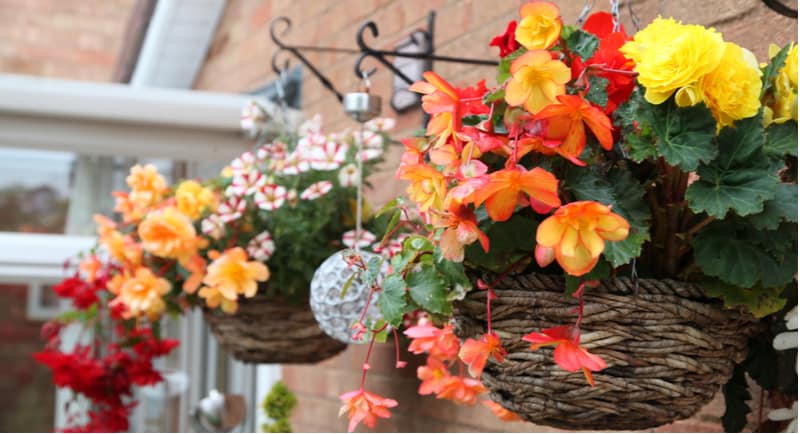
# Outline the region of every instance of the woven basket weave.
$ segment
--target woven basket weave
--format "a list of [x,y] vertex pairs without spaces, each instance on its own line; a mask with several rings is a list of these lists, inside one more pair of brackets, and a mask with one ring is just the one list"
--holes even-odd
[[[721,308],[721,304],[707,300],[699,288],[690,284],[668,280],[639,279],[637,291],[630,279],[619,278],[602,281],[600,288],[586,288],[581,344],[605,360],[609,368],[594,374],[596,387],[589,386],[581,372],[566,372],[553,363],[552,347],[531,351],[530,344],[521,340],[526,333],[575,322],[577,301],[565,295],[563,277],[538,274],[508,276],[494,287],[499,298],[492,301],[492,325],[509,354],[502,364],[490,359],[480,380],[490,392],[491,399],[530,422],[571,430],[636,430],[654,427],[691,416],[710,400],[731,375],[734,365],[745,357],[747,340],[759,325],[752,316]],[[486,331],[486,292],[474,291],[454,306],[457,334],[462,338],[479,336]],[[484,276],[485,281],[492,281],[492,276]]]
[[299,305],[292,305],[258,293],[255,297],[240,300],[238,311],[232,315],[216,311],[205,311],[204,316],[219,344],[232,354],[236,359],[248,363],[315,363],[329,358],[344,350],[347,345],[330,337],[320,329],[307,303]]

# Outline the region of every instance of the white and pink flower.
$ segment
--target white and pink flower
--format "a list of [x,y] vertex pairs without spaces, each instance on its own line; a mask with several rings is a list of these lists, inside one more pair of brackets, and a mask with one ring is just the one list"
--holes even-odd
[[261,209],[271,211],[278,209],[283,205],[287,197],[287,192],[285,187],[273,184],[269,184],[264,186],[255,193],[254,200],[257,206]]
[[268,231],[264,231],[250,240],[247,247],[247,251],[249,256],[254,259],[261,262],[266,262],[271,257],[275,250],[275,244],[269,232]]
[[376,240],[376,236],[370,232],[362,229],[359,235],[356,234],[357,230],[353,230],[343,233],[342,240],[343,244],[349,248],[362,248],[372,245]]
[[311,150],[309,157],[311,168],[315,170],[325,171],[328,170],[334,170],[340,167],[345,161],[348,149],[347,145],[330,141],[325,143],[321,146],[315,147]]
[[243,197],[230,197],[218,207],[217,212],[221,220],[226,223],[236,220],[242,216],[246,208],[247,204]]
[[215,214],[211,214],[206,218],[202,220],[201,224],[201,228],[202,232],[211,238],[215,240],[219,240],[224,233],[224,225],[225,223],[219,215]]
[[255,169],[256,161],[255,155],[251,151],[246,151],[238,157],[231,162],[230,167],[232,171],[233,176],[242,175],[247,174],[251,172]]
[[310,168],[308,161],[298,152],[296,151],[288,155],[284,161],[280,173],[287,176],[299,175],[301,173],[308,171]]
[[322,125],[322,119],[321,115],[317,114],[313,117],[305,121],[299,126],[298,133],[301,136],[306,136],[312,134],[316,134],[320,133]]
[[328,181],[320,181],[313,184],[308,187],[300,194],[300,198],[304,200],[314,200],[319,198],[325,195],[330,192],[333,187],[332,182]]
[[252,170],[249,172],[235,174],[231,182],[231,185],[225,191],[226,196],[241,196],[253,194],[266,184],[267,180],[265,175],[261,172],[257,170]]
[[240,125],[242,129],[248,133],[250,137],[256,137],[265,127],[268,118],[264,109],[254,100],[250,100],[243,108],[240,117]]
[[360,181],[360,176],[357,165],[351,163],[345,166],[340,170],[338,174],[338,178],[339,182],[342,187],[352,187],[357,185]]
[[385,118],[376,118],[369,121],[364,124],[365,128],[371,131],[378,132],[384,132],[392,130],[395,126],[395,119],[391,118],[383,117]]

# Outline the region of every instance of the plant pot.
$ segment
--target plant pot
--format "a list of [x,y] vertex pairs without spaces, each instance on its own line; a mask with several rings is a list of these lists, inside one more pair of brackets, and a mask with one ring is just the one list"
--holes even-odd
[[302,304],[290,304],[263,294],[258,294],[254,297],[240,299],[238,311],[234,314],[227,314],[217,310],[204,312],[204,316],[219,344],[240,361],[248,363],[314,363],[330,358],[344,350],[348,346],[328,336],[318,326],[307,302]]
[[[724,309],[721,303],[707,299],[700,288],[691,284],[669,280],[638,279],[638,283],[626,278],[605,279],[598,288],[587,288],[584,294],[585,305],[580,344],[605,360],[609,368],[594,374],[596,388],[588,385],[582,373],[564,371],[554,363],[552,347],[530,350],[530,344],[520,339],[527,333],[576,322],[576,299],[566,295],[563,277],[532,273],[508,276],[494,287],[499,299],[492,300],[492,325],[509,354],[502,364],[491,358],[480,379],[488,389],[492,400],[530,422],[571,430],[639,430],[658,426],[691,416],[707,403],[731,376],[735,364],[746,358],[748,338],[760,327],[755,318],[742,312]],[[486,331],[486,291],[472,291],[465,299],[454,304],[456,333],[460,338],[477,337]],[[483,276],[484,281],[491,282],[493,276]]]

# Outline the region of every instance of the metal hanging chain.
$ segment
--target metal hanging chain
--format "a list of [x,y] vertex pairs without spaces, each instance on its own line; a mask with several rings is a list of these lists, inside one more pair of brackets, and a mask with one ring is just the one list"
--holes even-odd
[[576,21],[576,25],[581,26],[584,22],[595,5],[595,0],[586,0],[582,9]]
[[[365,122],[359,122],[360,125],[358,137],[356,141],[357,148],[356,153],[358,180],[356,187],[357,191],[356,216],[355,217],[356,224],[355,243],[355,251],[360,253],[360,246],[359,244],[363,230],[362,213],[363,189],[364,184],[363,167],[363,145],[365,128],[364,126]],[[364,87],[366,93],[369,94],[370,86],[369,74],[365,73],[361,76]]]
[[613,26],[613,32],[619,32],[621,24],[620,21],[620,0],[609,0],[612,18]]
[[638,16],[635,12],[633,6],[633,0],[628,0],[627,4],[628,12],[635,30],[637,33],[640,29],[640,20]]

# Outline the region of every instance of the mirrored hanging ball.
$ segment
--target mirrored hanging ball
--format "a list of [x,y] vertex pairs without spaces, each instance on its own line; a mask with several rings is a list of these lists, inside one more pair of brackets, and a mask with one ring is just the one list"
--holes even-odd
[[[324,261],[316,270],[310,285],[310,306],[314,316],[320,327],[326,334],[342,342],[350,344],[363,342],[352,340],[353,331],[351,327],[360,317],[366,304],[370,289],[360,277],[354,279],[344,296],[340,295],[344,286],[356,270],[347,263],[344,258],[352,250],[342,250],[335,253]],[[374,324],[382,318],[377,303],[377,294],[373,294],[365,319],[365,324]],[[377,254],[362,251],[358,252],[366,263]],[[388,272],[388,263],[384,262],[378,278],[379,282]]]
[[373,95],[367,92],[349,92],[344,94],[342,102],[345,112],[355,120],[360,123],[366,122],[380,115],[381,111],[381,96]]

